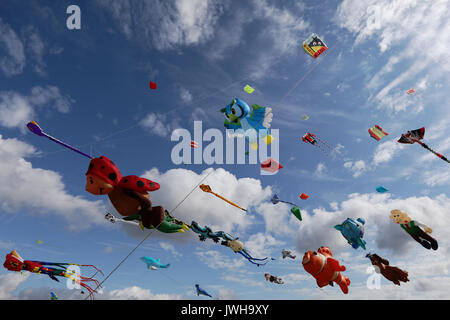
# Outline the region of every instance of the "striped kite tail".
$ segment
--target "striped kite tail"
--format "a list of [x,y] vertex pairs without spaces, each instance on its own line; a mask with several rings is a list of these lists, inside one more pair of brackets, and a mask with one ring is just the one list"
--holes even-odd
[[433,153],[440,158],[448,163],[450,163],[450,162],[446,157],[430,148],[429,146],[424,143],[420,143],[421,146]]
[[329,148],[331,150],[333,149],[325,142],[318,137],[316,135],[317,140],[318,140],[323,144]]

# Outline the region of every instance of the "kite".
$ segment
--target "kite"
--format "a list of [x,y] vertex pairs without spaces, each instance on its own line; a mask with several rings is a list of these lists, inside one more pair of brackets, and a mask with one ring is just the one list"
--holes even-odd
[[207,193],[210,193],[221,199],[230,204],[244,211],[246,211],[248,210],[241,207],[226,199],[218,194],[213,192],[209,185],[205,185],[203,184],[199,186],[201,190]]
[[211,239],[216,243],[217,243],[222,239],[229,239],[229,238],[223,231],[213,232],[212,229],[207,226],[203,227],[200,226],[196,221],[192,221],[190,226],[191,230],[199,235],[199,237],[200,241],[204,241],[207,239]]
[[198,148],[198,143],[194,141],[191,141],[190,145],[192,149],[193,148]]
[[148,269],[155,270],[156,270],[159,268],[168,268],[170,265],[170,263],[165,265],[162,265],[160,261],[160,259],[155,259],[150,257],[144,256],[139,259],[145,263],[146,263]]
[[396,209],[391,211],[390,217],[393,221],[401,226],[414,240],[418,242],[424,247],[429,250],[429,249],[438,250],[438,242],[434,238],[428,235],[432,233],[432,229],[423,224],[411,219],[406,213]]
[[[165,210],[164,221],[156,229],[161,232],[166,233],[177,233],[175,232],[184,233],[190,227],[183,222],[174,218],[169,214],[167,210]],[[112,223],[118,221],[138,226],[143,229],[142,223],[135,221],[131,221],[135,217],[127,218],[129,217],[121,218],[117,218],[110,213],[105,214],[105,219]],[[148,229],[154,229],[152,227]]]
[[376,188],[376,191],[380,193],[384,193],[388,191],[389,190],[383,187],[384,186],[380,186]]
[[280,169],[284,167],[279,163],[279,162],[272,158],[270,158],[262,162],[261,163],[261,170],[267,171],[273,173],[277,172]]
[[199,287],[199,284],[195,284],[195,285],[197,296],[202,295],[204,295],[212,298],[212,296],[206,292],[206,291]]
[[302,119],[306,121],[307,120],[309,120],[309,116],[307,115],[302,115]]
[[303,43],[303,48],[305,52],[309,54],[316,59],[316,58],[328,49],[326,45],[317,35],[318,34],[312,33]]
[[250,87],[252,86],[247,85],[244,87],[244,91],[250,94],[254,92],[254,88]]
[[284,284],[284,281],[280,278],[276,276],[271,275],[267,273],[264,274],[266,281],[269,281],[273,283],[280,284]]
[[341,233],[348,242],[355,249],[362,247],[365,251],[366,247],[365,245],[367,243],[362,239],[364,235],[364,228],[365,220],[359,217],[356,221],[352,218],[347,218],[342,224],[333,226],[335,229],[341,232]]
[[344,294],[348,294],[348,287],[350,284],[350,279],[347,277],[342,275],[341,272],[346,270],[345,266],[341,266],[338,260],[334,259],[331,250],[327,247],[320,247],[317,252],[307,251],[303,258],[302,264],[305,270],[313,276],[317,280],[317,285],[321,288],[328,285],[332,285],[335,281],[339,286]]
[[307,132],[302,138],[303,142],[308,143],[309,143],[314,146],[319,148],[322,152],[329,156],[328,152],[318,143],[318,141],[329,149],[332,150],[330,146],[315,135],[311,133]]
[[157,83],[156,83],[152,81],[150,81],[149,85],[150,89],[156,90],[157,88]]
[[368,129],[368,131],[371,137],[378,141],[379,141],[384,137],[388,135],[388,133],[384,131],[383,130],[380,126],[376,125]]
[[58,297],[55,293],[51,292],[51,300],[58,300]]
[[280,202],[286,203],[291,205],[293,206],[290,211],[293,214],[297,217],[298,220],[302,221],[302,217],[301,215],[300,208],[296,205],[290,202],[289,202],[281,200],[280,199],[276,194],[272,197],[271,201],[273,204],[277,204]]
[[303,193],[302,194],[301,193],[299,197],[303,200],[307,200],[309,197],[309,196]]
[[412,88],[410,89],[406,92],[408,95],[414,94],[412,93],[415,93],[415,89],[413,88]]
[[[85,190],[94,195],[107,195],[115,209],[128,220],[137,220],[142,228],[153,228],[158,227],[162,224],[173,224],[165,218],[164,210],[162,206],[153,207],[150,198],[149,192],[155,191],[161,188],[159,184],[150,180],[133,175],[123,177],[118,168],[111,160],[104,156],[93,158],[85,153],[43,132],[36,122],[32,121],[26,125],[36,135],[45,137],[90,159],[91,159],[88,170],[86,173],[86,186]],[[184,226],[175,224],[172,226],[180,229]]]
[[36,244],[43,244],[43,241],[39,240],[35,241],[38,243]]
[[[3,266],[10,271],[21,272],[23,269],[32,273],[43,274],[48,275],[53,280],[59,282],[57,277],[65,277],[87,289],[92,299],[95,291],[90,286],[85,283],[89,282],[93,282],[97,285],[97,289],[100,285],[96,279],[92,278],[99,272],[103,274],[99,269],[92,265],[86,265],[67,263],[57,263],[27,260],[23,260],[15,250],[6,255],[6,259]],[[84,277],[70,269],[70,266],[91,267],[98,271],[91,277]]]
[[396,142],[406,144],[412,144],[416,142],[420,144],[422,147],[433,153],[440,158],[448,163],[450,163],[450,161],[444,156],[440,154],[433,150],[420,140],[422,140],[424,136],[425,131],[425,127],[422,127],[422,128],[410,131],[409,130],[406,134],[402,134],[401,138]]
[[[232,129],[237,130],[242,129],[243,133],[248,140],[251,148],[255,150],[258,148],[258,136],[264,139],[267,145],[273,141],[273,137],[269,133],[270,124],[273,116],[271,107],[263,107],[256,104],[252,105],[252,112],[246,102],[240,99],[236,98],[225,108],[221,109],[221,112],[225,114],[226,118],[223,125],[228,129]],[[235,133],[235,135],[239,135],[239,133]]]
[[400,286],[400,281],[405,283],[409,281],[408,276],[408,272],[400,269],[398,267],[390,266],[389,261],[375,254],[370,253],[365,256],[370,259],[372,264],[378,268],[377,272],[380,273],[388,280],[399,286]]
[[284,249],[282,251],[282,257],[284,260],[287,256],[288,257],[292,259],[294,259],[297,257],[294,255],[292,255],[292,252],[288,250]]

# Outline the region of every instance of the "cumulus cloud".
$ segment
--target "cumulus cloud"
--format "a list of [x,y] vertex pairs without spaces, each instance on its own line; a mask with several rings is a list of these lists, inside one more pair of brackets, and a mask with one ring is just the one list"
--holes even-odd
[[43,214],[58,216],[65,219],[68,223],[68,228],[74,230],[85,228],[91,224],[100,223],[104,222],[102,217],[98,213],[103,211],[102,206],[102,201],[88,201],[79,196],[70,195],[66,190],[60,174],[56,172],[33,167],[31,163],[25,159],[31,156],[35,153],[34,147],[19,140],[15,139],[4,139],[0,134],[0,180],[9,182],[0,184],[0,208],[2,212],[27,212],[27,214]]
[[24,50],[24,46],[22,42],[13,29],[0,18],[0,68],[7,77],[9,77],[20,74],[23,70],[26,63],[26,59]]
[[362,160],[357,160],[359,161],[351,162],[353,161],[348,161],[344,163],[344,167],[348,169],[352,172],[353,172],[353,177],[356,178],[363,174],[367,169],[366,167],[366,163]]
[[387,163],[395,157],[397,153],[405,147],[395,141],[388,141],[382,143],[378,145],[373,155],[373,159],[372,163],[376,166],[385,163]]
[[9,274],[0,275],[0,300],[11,300],[16,299],[14,293],[20,284],[26,281],[28,276],[29,275],[24,275],[20,273],[7,273]]
[[161,137],[166,137],[170,135],[172,131],[179,127],[177,119],[173,117],[169,117],[163,114],[152,113],[147,114],[140,122],[140,125],[146,130],[151,132]]
[[58,112],[65,113],[69,112],[71,104],[76,101],[69,96],[61,93],[58,87],[49,85],[44,87],[38,86],[33,87],[29,95],[24,95],[14,91],[0,91],[0,125],[9,128],[19,128],[23,131],[27,129],[25,125],[31,119],[36,119],[38,110],[40,110],[44,107],[56,109]]

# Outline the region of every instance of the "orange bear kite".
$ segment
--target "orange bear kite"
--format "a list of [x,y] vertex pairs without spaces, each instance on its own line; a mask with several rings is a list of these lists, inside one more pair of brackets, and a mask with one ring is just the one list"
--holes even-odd
[[331,285],[335,282],[339,285],[344,294],[348,294],[348,287],[350,284],[350,279],[342,275],[340,272],[346,270],[345,266],[341,266],[339,262],[335,259],[333,257],[331,250],[327,247],[320,247],[317,252],[309,251],[305,253],[302,263],[305,270],[313,276],[317,281],[317,285],[320,287]]

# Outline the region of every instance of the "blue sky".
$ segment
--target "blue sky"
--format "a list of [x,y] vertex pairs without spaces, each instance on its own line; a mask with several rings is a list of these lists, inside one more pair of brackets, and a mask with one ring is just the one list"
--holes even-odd
[[[404,131],[426,126],[425,142],[444,155],[450,155],[448,96],[450,57],[448,51],[450,25],[448,1],[421,2],[417,1],[244,1],[184,0],[162,1],[27,1],[23,3],[5,0],[0,5],[0,179],[0,252],[5,255],[14,248],[26,259],[94,264],[108,274],[146,234],[136,227],[108,223],[102,216],[113,209],[107,198],[91,195],[84,190],[88,160],[26,130],[26,122],[35,119],[48,133],[95,156],[105,155],[114,161],[124,175],[140,175],[160,183],[161,189],[151,194],[152,202],[171,210],[209,172],[205,184],[250,210],[247,214],[197,189],[173,214],[181,219],[196,222],[237,235],[255,255],[278,258],[259,269],[227,248],[210,242],[200,243],[194,233],[165,235],[156,231],[105,283],[100,299],[204,299],[193,294],[195,282],[219,299],[448,299],[450,284],[448,257],[449,198],[447,192],[450,182],[449,165],[416,145],[401,146],[396,141]],[[203,130],[210,128],[224,130],[222,109],[235,97],[273,109],[272,128],[279,129],[280,162],[285,166],[274,176],[261,176],[258,165],[174,165],[170,155],[175,143],[170,138],[173,131],[181,127],[193,131],[194,120],[202,121]],[[383,278],[379,291],[366,288],[368,262],[362,249],[353,250],[333,227],[349,217],[365,217],[368,248],[410,273],[410,282],[398,288]],[[47,299],[51,290],[67,300],[85,297],[43,276],[16,274],[0,269],[0,299]],[[351,278],[350,293],[344,296],[337,287],[318,288],[314,279],[304,271],[300,260],[304,252],[324,245],[348,268],[345,274]],[[388,218],[391,209],[400,209],[431,228],[440,246],[439,251],[425,251]],[[319,34],[330,48],[316,60],[304,53],[301,44],[313,32]],[[300,139],[308,130],[339,150],[330,158]],[[66,7],[76,3],[81,9],[81,30],[66,29]],[[304,221],[298,222],[285,204],[273,205],[269,200],[275,192],[284,200],[300,204]],[[159,258],[171,268],[157,271],[147,270],[139,258],[144,255]],[[366,130],[377,123],[390,134],[377,143]],[[287,284],[280,286],[265,282],[264,272],[282,277]],[[294,250],[299,260],[280,260],[282,248]],[[381,184],[391,192],[378,195],[374,189]],[[256,89],[251,96],[242,90],[247,83]],[[313,71],[287,96],[290,89],[314,67]],[[149,81],[157,82],[158,90],[149,90]],[[311,196],[306,202],[298,198],[300,192]],[[411,87],[416,89],[414,96],[404,93]],[[304,113],[311,119],[301,120]]]

